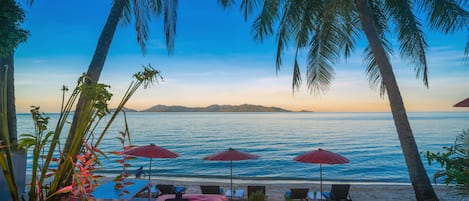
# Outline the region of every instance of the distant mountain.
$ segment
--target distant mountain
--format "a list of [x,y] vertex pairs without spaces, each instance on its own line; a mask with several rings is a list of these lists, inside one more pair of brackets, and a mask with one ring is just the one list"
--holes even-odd
[[[121,109],[126,112],[139,112],[136,110],[124,107]],[[117,108],[113,108],[108,110],[111,112],[114,112],[116,109]]]
[[150,108],[142,111],[143,112],[293,112],[291,111],[276,107],[268,107],[257,105],[244,104],[242,105],[211,105],[207,107],[193,107],[177,106],[173,106],[157,105]]

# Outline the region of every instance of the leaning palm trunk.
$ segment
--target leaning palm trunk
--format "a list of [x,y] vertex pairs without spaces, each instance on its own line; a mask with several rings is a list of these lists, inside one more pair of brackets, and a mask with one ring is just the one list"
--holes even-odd
[[[102,70],[115,32],[125,4],[125,0],[116,0],[114,2],[104,28],[103,29],[99,38],[97,46],[92,60],[89,66],[87,74],[89,76],[87,80],[96,84],[99,79]],[[90,100],[88,100],[81,94],[76,107],[76,108],[70,130],[64,149],[64,157],[69,157],[74,158],[81,148],[81,145],[73,142],[81,142],[85,129],[86,131],[85,125],[79,125],[84,123],[83,119],[88,119]],[[67,183],[71,181],[72,175],[71,173],[73,168],[71,161],[67,160],[63,160],[60,170],[62,177],[55,177],[51,187],[49,195],[53,193],[67,185]]]
[[[100,35],[97,46],[94,53],[92,60],[88,68],[87,74],[90,81],[95,83],[99,81],[100,75],[104,65],[110,46],[120,18],[122,16],[123,10],[125,4],[125,0],[116,0],[114,2],[104,28],[103,29]],[[74,137],[78,119],[80,115],[81,111],[83,111],[84,100],[82,96],[80,96],[77,105],[73,120],[71,126],[70,130],[70,134],[66,142],[65,150],[67,153],[68,148],[71,144]]]
[[375,28],[372,23],[366,0],[356,0],[355,2],[359,15],[361,24],[364,32],[368,40],[371,49],[376,59],[387,93],[391,109],[401,146],[408,170],[410,179],[418,201],[437,201],[438,199],[427,175],[420,157],[417,145],[412,132],[407,116],[405,108],[399,89],[398,85],[393,72],[391,64],[379,39]]

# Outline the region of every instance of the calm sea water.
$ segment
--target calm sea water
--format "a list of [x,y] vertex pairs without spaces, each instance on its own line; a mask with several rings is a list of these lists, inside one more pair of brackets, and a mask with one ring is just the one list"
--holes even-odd
[[[336,165],[323,165],[323,179],[328,180],[367,182],[410,182],[391,114],[389,113],[126,113],[133,145],[146,145],[153,143],[178,153],[181,157],[174,159],[153,159],[152,175],[226,178],[230,173],[229,162],[211,161],[201,160],[205,156],[222,151],[230,147],[262,156],[257,160],[233,161],[233,175],[238,178],[249,177],[272,179],[319,180],[319,165],[292,161],[295,156],[311,150],[321,148],[341,154],[350,160],[350,164]],[[469,128],[469,112],[454,112],[450,113],[409,113],[409,117],[420,151],[442,151],[442,146],[450,146],[463,128]],[[125,129],[122,115],[115,122],[100,146],[103,151],[118,151],[121,146],[115,138]],[[33,133],[34,129],[30,114],[18,114],[18,133]],[[116,173],[122,169],[120,165],[114,161],[116,157],[109,154],[109,159],[104,161],[103,173]],[[148,172],[149,159],[141,158],[131,161],[133,170],[142,165]],[[436,170],[441,169],[438,164],[428,165],[422,153],[422,158],[430,178]],[[50,114],[52,128],[58,115]],[[30,169],[32,161],[28,157],[28,165]]]

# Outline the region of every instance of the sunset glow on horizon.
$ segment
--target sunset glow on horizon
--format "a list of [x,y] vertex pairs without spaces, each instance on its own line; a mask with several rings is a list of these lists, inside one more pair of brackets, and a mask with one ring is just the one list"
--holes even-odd
[[[164,105],[178,105],[194,107],[205,107],[212,104],[227,105],[251,104],[282,108],[295,111],[305,110],[319,112],[390,112],[387,97],[380,97],[378,89],[370,89],[362,61],[362,53],[367,42],[365,37],[361,37],[353,55],[346,60],[342,59],[335,69],[336,74],[329,91],[318,96],[310,93],[304,83],[300,90],[294,92],[291,87],[292,69],[294,52],[287,52],[284,56],[283,67],[277,74],[275,68],[275,35],[262,43],[254,41],[250,30],[252,19],[245,23],[237,9],[224,10],[214,1],[199,3],[191,1],[180,1],[178,10],[177,33],[173,56],[168,56],[164,43],[162,18],[151,21],[151,40],[147,46],[147,53],[143,56],[137,43],[133,25],[118,27],[99,82],[111,85],[111,91],[114,95],[110,108],[115,107],[130,83],[132,74],[142,70],[142,65],[150,64],[160,71],[165,80],[146,90],[140,89],[125,107],[139,110],[143,110],[159,104]],[[86,1],[66,2],[53,0],[46,3],[38,2],[32,7],[25,7],[27,11],[24,28],[30,30],[31,35],[26,42],[20,45],[15,54],[15,83],[17,112],[21,113],[28,112],[31,105],[40,106],[43,112],[59,112],[62,93],[60,89],[64,84],[71,89],[75,86],[77,80],[87,69],[100,33],[111,7],[111,1]],[[391,61],[408,111],[463,111],[451,106],[469,96],[469,64],[463,64],[464,50],[468,33],[459,33],[446,36],[425,30],[428,45],[427,58],[429,69],[429,89],[425,87],[421,80],[416,79],[413,67],[400,59],[395,34],[389,37],[395,48]],[[307,53],[302,53],[300,66],[303,75],[306,71],[304,58]],[[303,76],[303,83],[307,82]]]

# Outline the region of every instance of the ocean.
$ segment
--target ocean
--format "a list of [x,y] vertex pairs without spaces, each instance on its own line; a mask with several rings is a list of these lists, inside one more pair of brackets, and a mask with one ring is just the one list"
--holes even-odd
[[[308,151],[320,148],[338,153],[350,160],[349,164],[331,165],[323,165],[323,180],[335,181],[410,183],[409,178],[391,113],[154,113],[128,112],[127,118],[132,144],[141,146],[152,143],[178,153],[180,157],[173,159],[152,159],[152,174],[154,178],[160,176],[210,178],[228,178],[230,174],[230,163],[221,161],[206,161],[201,159],[205,156],[231,148],[261,156],[258,160],[233,161],[233,178],[242,178],[276,180],[319,180],[319,164],[300,163],[293,160],[294,157]],[[431,179],[436,170],[443,169],[437,162],[429,166],[423,152],[430,151],[434,152],[443,151],[442,146],[452,146],[457,135],[469,127],[469,112],[421,112],[417,113],[407,113],[428,175]],[[119,132],[125,130],[124,118],[121,114],[116,120],[99,147],[103,152],[120,151],[122,147],[117,139]],[[108,153],[108,159],[103,159],[103,166],[98,172],[102,174],[116,174],[122,170],[122,166],[115,161],[118,157]],[[18,133],[34,133],[34,128],[30,114],[18,114]],[[129,162],[131,171],[141,166],[148,172],[150,158],[139,158]],[[54,127],[59,114],[48,114],[51,118],[50,128]],[[32,165],[31,154],[28,154],[28,170]]]

